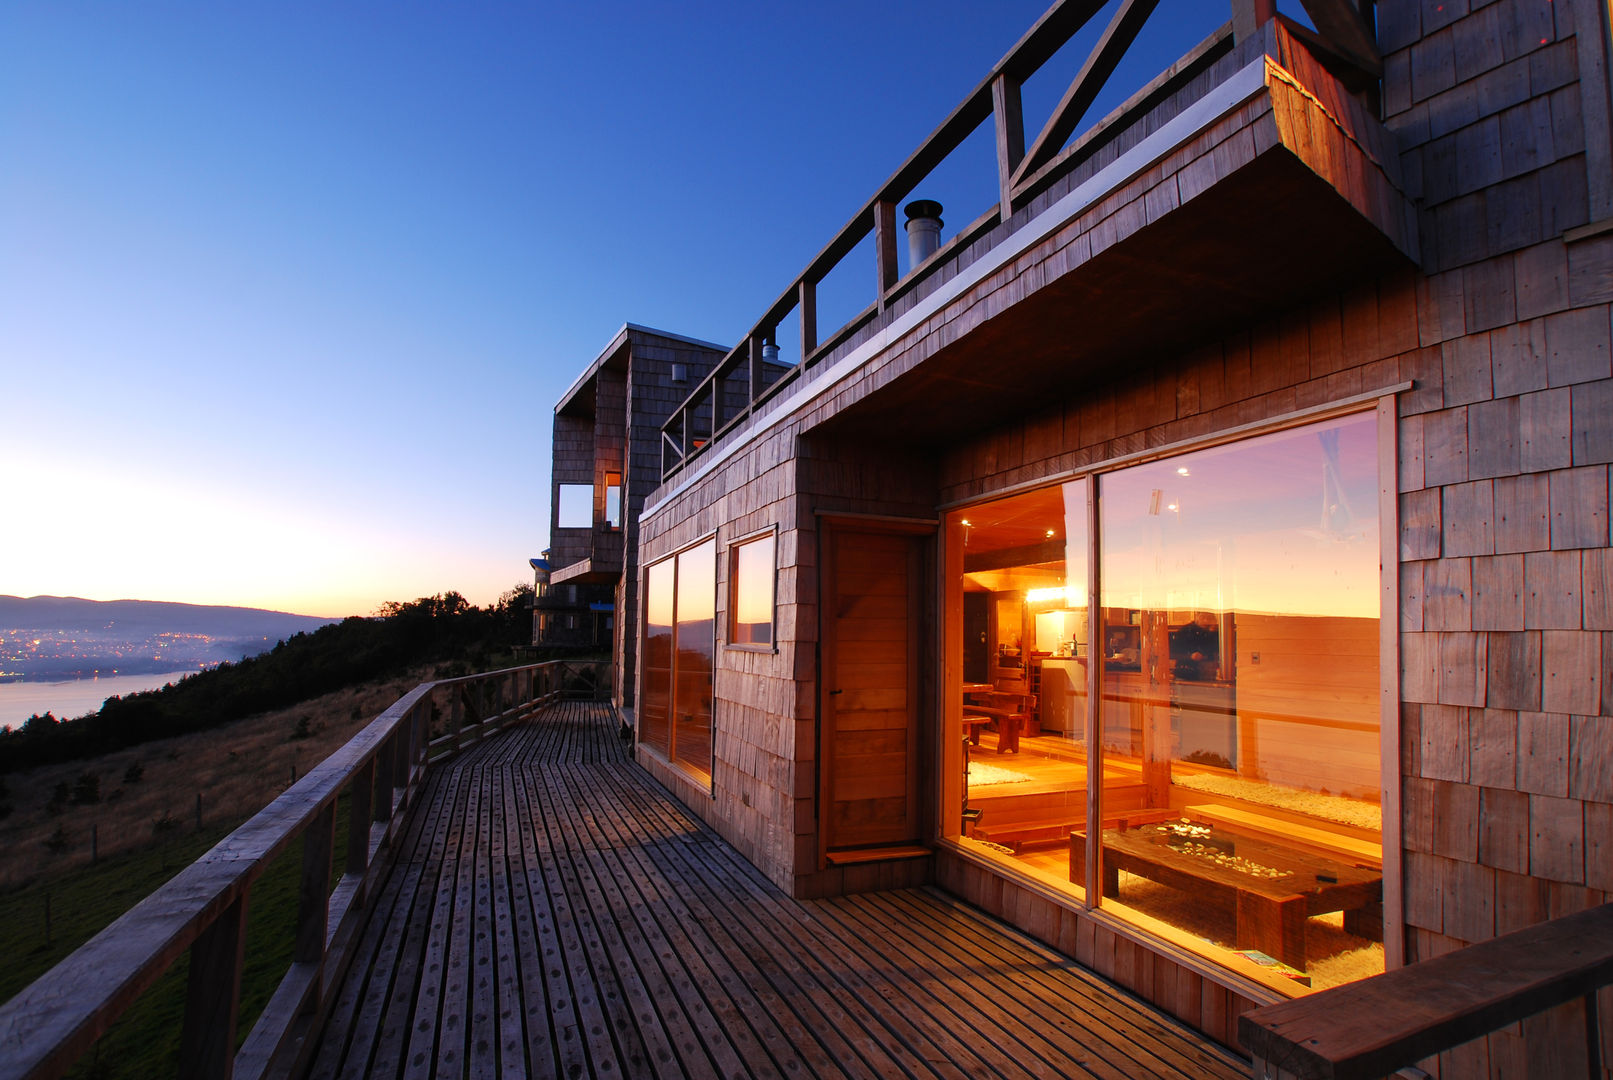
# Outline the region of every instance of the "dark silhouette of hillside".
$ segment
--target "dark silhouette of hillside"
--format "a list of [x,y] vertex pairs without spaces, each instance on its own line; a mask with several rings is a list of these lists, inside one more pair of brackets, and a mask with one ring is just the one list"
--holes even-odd
[[108,699],[99,712],[69,721],[36,714],[18,728],[0,733],[0,773],[99,754],[156,739],[202,730],[271,709],[280,708],[353,684],[387,676],[419,664],[448,663],[455,674],[481,670],[493,656],[529,640],[531,588],[519,585],[486,609],[471,605],[456,592],[385,605],[375,617],[353,617],[287,638],[263,654],[187,676],[169,687]]
[[283,638],[300,631],[310,631],[334,620],[262,609],[136,600],[96,601],[73,597],[0,595],[0,626],[90,631],[114,628],[145,633],[168,632],[199,634],[223,638]]

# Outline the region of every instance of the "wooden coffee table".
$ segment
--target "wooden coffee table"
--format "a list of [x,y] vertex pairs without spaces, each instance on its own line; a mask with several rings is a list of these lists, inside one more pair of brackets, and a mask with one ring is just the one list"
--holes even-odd
[[[1306,918],[1338,910],[1346,913],[1346,929],[1353,933],[1371,932],[1370,919],[1360,912],[1375,910],[1382,898],[1382,869],[1341,862],[1239,834],[1222,827],[1178,820],[1103,831],[1103,896],[1119,898],[1119,872],[1123,870],[1198,896],[1233,911],[1236,923],[1235,948],[1259,950],[1302,972],[1306,967]],[[1085,883],[1086,833],[1077,831],[1070,835],[1070,879],[1077,884]]]

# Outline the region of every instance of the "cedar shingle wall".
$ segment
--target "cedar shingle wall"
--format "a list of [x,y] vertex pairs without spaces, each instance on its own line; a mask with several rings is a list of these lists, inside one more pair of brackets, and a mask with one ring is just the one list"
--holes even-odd
[[[936,502],[949,502],[1411,380],[1399,403],[1400,761],[1406,957],[1413,960],[1606,900],[1613,883],[1613,561],[1609,551],[1609,466],[1613,461],[1613,232],[1563,235],[1590,222],[1596,184],[1587,181],[1587,148],[1605,156],[1607,129],[1582,118],[1606,86],[1579,83],[1584,49],[1605,49],[1599,24],[1577,35],[1572,19],[1595,3],[1533,0],[1385,0],[1379,6],[1385,124],[1398,140],[1400,178],[1417,207],[1422,266],[1359,283],[1178,355],[1147,358],[1080,396],[941,451]],[[827,451],[795,437],[902,374],[1076,263],[1165,211],[1148,194],[1171,177],[1236,168],[1268,120],[1259,107],[1245,107],[987,280],[663,508],[643,534],[646,559],[719,529],[719,552],[730,536],[772,522],[780,531],[780,653],[720,660],[717,800],[691,800],[777,881],[812,863],[810,768],[815,699],[816,565],[812,510],[866,496],[924,513],[924,479],[906,488],[862,488],[876,451]],[[1447,1076],[1539,1063],[1559,1018],[1550,1017],[1450,1054]],[[999,886],[943,865],[956,887],[997,910]]]

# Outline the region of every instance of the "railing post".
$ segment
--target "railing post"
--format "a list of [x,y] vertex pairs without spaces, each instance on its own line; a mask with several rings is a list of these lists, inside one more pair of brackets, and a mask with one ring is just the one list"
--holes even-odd
[[384,823],[390,820],[392,812],[392,792],[394,784],[392,773],[394,759],[395,736],[387,739],[378,749],[374,759],[375,773],[373,792],[371,821],[377,823]]
[[999,72],[993,81],[992,88],[1000,198],[1000,216],[1002,221],[1007,222],[1012,213],[1013,176],[1024,155],[1024,132],[1020,86],[1018,81],[1010,78],[1006,72]]
[[874,230],[878,287],[878,307],[881,312],[885,310],[887,293],[899,280],[897,256],[896,213],[896,203],[882,198],[874,202]]
[[[303,853],[297,929],[293,959],[295,963],[316,964],[323,960],[326,941],[335,837],[336,803],[333,798],[310,823],[303,836]],[[319,980],[312,980],[313,1000],[317,1000]]]
[[348,849],[346,863],[346,873],[362,878],[368,866],[370,825],[373,808],[373,791],[375,783],[376,763],[373,756],[355,771],[350,788]]
[[800,362],[804,365],[807,359],[817,347],[816,283],[803,277],[798,286],[798,307],[801,341]]
[[759,335],[752,335],[748,342],[748,398],[747,411],[752,407],[766,386],[763,361],[765,338]]
[[183,1080],[228,1080],[233,1072],[243,956],[247,894],[243,891],[191,945],[186,1002],[177,1075]]
[[450,684],[449,691],[451,702],[451,722],[454,738],[454,747],[456,752],[463,749],[463,733],[464,711],[463,693],[460,684]]
[[393,806],[406,805],[407,801],[410,770],[410,730],[412,723],[399,724],[392,740],[392,788],[394,797],[400,789],[404,795],[401,800],[391,797],[388,801],[388,821],[393,817]]

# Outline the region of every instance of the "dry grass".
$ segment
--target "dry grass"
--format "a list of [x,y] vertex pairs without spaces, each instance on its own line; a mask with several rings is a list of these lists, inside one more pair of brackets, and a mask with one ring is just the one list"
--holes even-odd
[[[14,812],[0,821],[0,890],[10,890],[90,863],[92,827],[100,857],[145,849],[164,833],[195,831],[198,794],[204,824],[242,821],[267,804],[415,685],[432,677],[426,668],[398,678],[347,688],[295,706],[244,719],[209,731],[157,741],[94,758],[6,775]],[[59,783],[72,788],[85,771],[99,776],[101,802],[87,805],[68,804],[59,814],[47,809]],[[125,782],[129,768],[138,765],[144,772],[137,782]],[[302,718],[307,717],[307,738],[295,737]]]

